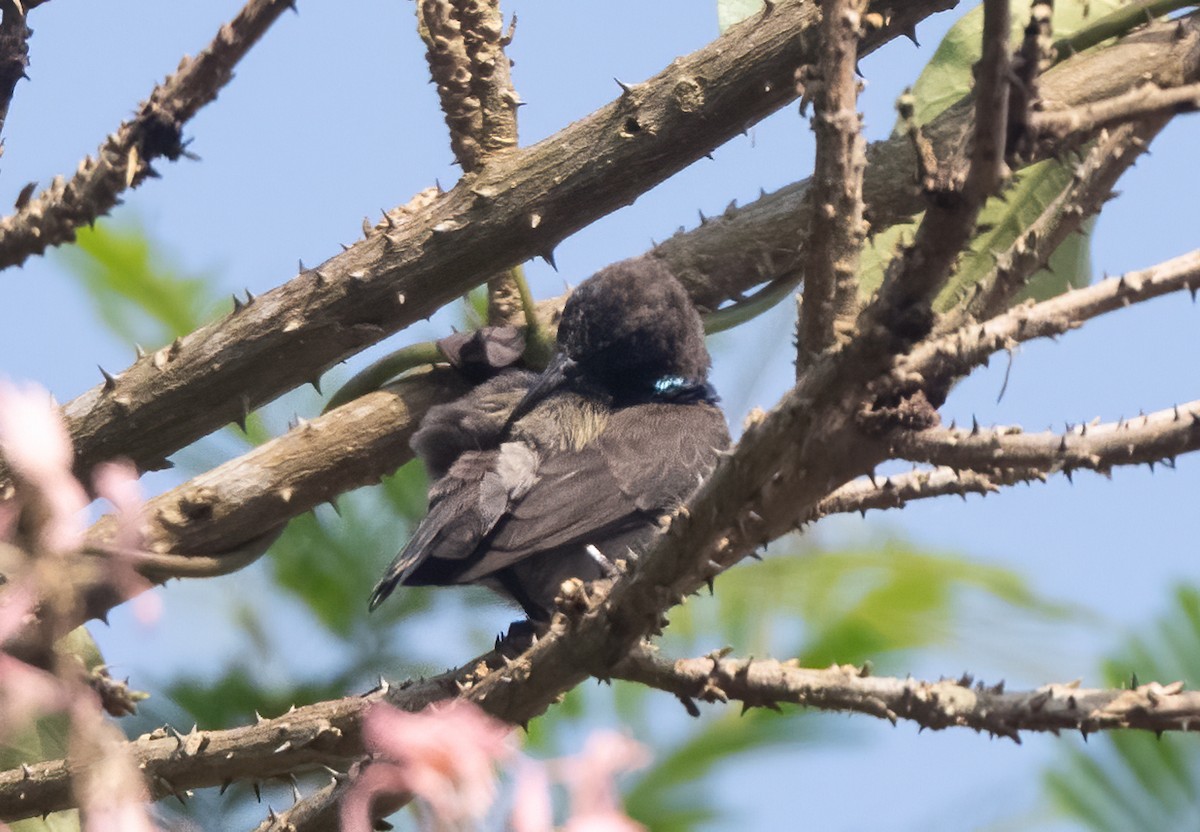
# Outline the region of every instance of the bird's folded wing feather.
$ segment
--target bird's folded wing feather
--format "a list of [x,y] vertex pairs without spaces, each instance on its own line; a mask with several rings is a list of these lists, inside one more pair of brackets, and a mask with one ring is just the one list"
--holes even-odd
[[601,544],[608,538],[653,522],[658,515],[676,508],[693,490],[715,462],[718,451],[728,444],[728,433],[723,417],[715,407],[686,407],[664,404],[646,404],[614,411],[600,437],[581,450],[551,454],[540,463],[535,483],[497,524],[483,557],[464,574],[463,580],[475,580],[537,552],[590,543]]

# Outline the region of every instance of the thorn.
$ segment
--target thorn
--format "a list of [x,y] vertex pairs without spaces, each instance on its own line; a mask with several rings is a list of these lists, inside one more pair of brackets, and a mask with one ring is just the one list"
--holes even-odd
[[373,231],[373,227],[368,218],[364,216],[362,222],[362,226],[364,238],[368,238]]
[[538,254],[551,268],[553,268],[557,273],[558,269],[555,260],[553,248],[548,248]]
[[143,347],[139,344],[135,343],[135,352],[136,358],[140,360],[146,356],[146,352]]
[[222,781],[220,786],[219,795],[224,795],[233,782],[233,778],[227,778]]
[[250,305],[256,300],[256,296],[252,294],[250,290],[247,288],[245,289],[246,301],[246,306]]
[[257,802],[261,804],[262,801],[261,796],[261,785],[256,781],[252,783],[253,791]]
[[321,381],[320,376],[316,376],[309,382],[313,387],[318,395],[322,395]]
[[291,740],[286,740],[275,748],[272,753],[277,754],[284,753],[292,748],[292,744]]
[[621,96],[624,97],[631,95],[635,90],[635,86],[624,82],[618,78],[614,77],[613,80],[621,88]]
[[975,436],[979,435],[980,431],[980,427],[976,418],[973,414],[972,416],[972,429],[970,433],[971,436]]
[[302,259],[298,259],[298,273],[302,274],[306,272],[307,270],[304,263]]
[[101,365],[97,365],[104,379],[104,383],[103,388],[105,392],[110,392],[116,389],[117,378],[104,369]]
[[246,421],[250,411],[250,404],[248,394],[241,394],[241,414],[236,418],[236,423],[243,433],[247,433],[247,426]]
[[233,314],[240,312],[246,305],[236,294],[232,295],[233,307]]

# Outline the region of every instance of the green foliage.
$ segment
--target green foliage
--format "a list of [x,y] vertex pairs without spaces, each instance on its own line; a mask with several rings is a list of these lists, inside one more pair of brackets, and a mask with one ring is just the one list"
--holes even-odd
[[763,7],[763,0],[717,0],[718,26],[722,33],[735,24],[747,18],[758,11]]
[[[1088,829],[1117,832],[1132,829],[1190,829],[1200,827],[1200,752],[1191,736],[1166,733],[1159,739],[1145,732],[1112,732],[1092,739],[1086,751],[1078,746],[1064,748],[1061,761],[1045,774],[1045,787],[1055,806]],[[1132,636],[1116,656],[1104,663],[1105,682],[1113,687],[1130,685],[1134,675],[1142,682],[1183,680],[1191,689],[1200,683],[1200,590],[1189,585],[1176,589],[1170,611],[1144,632]]]
[[[28,726],[4,726],[3,743],[0,747],[0,767],[5,770],[15,768],[23,763],[60,758],[66,756],[68,720],[65,714],[51,714],[40,718]],[[8,824],[10,832],[79,832],[80,824],[77,811],[71,810],[53,813],[43,818],[33,818]]]
[[[989,199],[978,220],[980,232],[975,235],[952,277],[935,302],[936,311],[947,312],[972,295],[972,288],[995,268],[994,254],[1007,251],[1030,226],[1073,182],[1069,164],[1048,159],[1019,171],[1002,198]],[[982,14],[981,6],[969,12],[952,27],[913,86],[914,119],[918,125],[926,124],[971,92],[974,66],[981,54]],[[1049,298],[1068,289],[1088,284],[1091,274],[1088,237],[1073,235],[1052,254],[1048,266],[1031,277],[1028,286],[1015,300]],[[881,285],[885,271],[901,242],[911,239],[921,219],[920,214],[911,221],[883,229],[864,247],[860,267],[860,292],[867,297]],[[1071,0],[1054,4],[1053,26],[1056,34],[1065,35],[1077,30],[1096,17],[1121,4],[1115,0]],[[1013,14],[1012,44],[1018,44],[1027,19],[1024,15]]]
[[717,632],[740,653],[793,656],[810,666],[878,660],[879,656],[942,643],[952,632],[962,599],[975,598],[981,593],[1028,615],[1059,618],[1071,613],[1065,608],[1037,597],[1020,576],[1006,569],[968,561],[959,556],[924,552],[897,541],[878,546],[832,551],[793,552],[742,565],[716,578],[714,598],[702,598],[674,611],[667,641],[684,640],[683,650],[710,649],[697,644],[706,633]]
[[[788,554],[732,569],[716,580],[714,597],[697,599],[673,611],[663,650],[667,655],[688,655],[712,649],[714,634],[742,655],[795,656],[806,666],[870,662],[895,665],[906,652],[944,643],[960,626],[963,604],[978,604],[982,596],[1026,617],[1065,618],[1072,610],[1037,597],[1019,575],[1002,568],[970,562],[958,556],[923,552],[894,541],[876,547]],[[698,721],[682,716],[683,708],[640,686],[616,683],[613,697],[622,724],[633,727],[637,737],[663,735],[661,709],[668,707],[686,721],[683,739],[659,748],[655,763],[638,780],[626,799],[632,815],[655,830],[689,830],[720,817],[704,778],[739,755],[819,739],[828,721],[814,720],[808,712],[787,706],[779,713],[756,709],[739,716],[736,705],[715,707]]]
[[[78,230],[76,245],[61,250],[68,276],[76,280],[90,298],[102,320],[117,337],[129,344],[161,345],[195,330],[215,316],[220,305],[208,279],[198,276],[182,276],[170,266],[170,257],[138,227],[114,228],[104,224]],[[255,413],[246,420],[245,440],[252,446],[266,441],[270,436]]]
[[214,314],[216,303],[207,281],[199,277],[185,277],[174,272],[168,265],[169,259],[138,228],[116,229],[103,224],[79,231],[76,245],[63,250],[67,265],[66,272],[80,283],[90,297],[102,319],[112,331],[128,341],[158,345],[195,330]]
[[702,728],[658,757],[652,767],[643,774],[625,796],[625,806],[630,815],[657,832],[685,832],[720,819],[720,813],[703,781],[738,755],[763,752],[773,747],[794,746],[813,733],[814,722],[792,707],[780,713],[759,709],[739,715],[735,704],[712,719],[706,720]]
[[[915,101],[914,118],[918,125],[925,125],[971,91],[973,84],[972,67],[980,59],[982,51],[983,9],[981,5],[968,12],[948,31],[912,88]],[[1068,35],[1104,14],[1125,4],[1117,0],[1059,0],[1053,4],[1052,28],[1057,38]],[[1011,41],[1014,48],[1019,45],[1028,17],[1027,7],[1013,6]]]
[[246,724],[256,713],[271,717],[284,713],[291,707],[337,698],[346,694],[348,684],[353,680],[343,675],[317,682],[301,682],[283,686],[270,687],[249,668],[240,665],[229,668],[215,680],[208,680],[193,676],[180,676],[167,685],[165,693],[176,704],[186,710],[196,723],[207,728],[216,729]]

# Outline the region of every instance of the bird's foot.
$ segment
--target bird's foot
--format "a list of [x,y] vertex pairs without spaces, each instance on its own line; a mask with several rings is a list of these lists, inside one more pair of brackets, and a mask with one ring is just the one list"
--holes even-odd
[[545,634],[548,628],[546,624],[532,621],[527,618],[511,623],[506,633],[497,636],[495,643],[495,649],[503,655],[509,658],[514,658],[533,646],[541,636]]

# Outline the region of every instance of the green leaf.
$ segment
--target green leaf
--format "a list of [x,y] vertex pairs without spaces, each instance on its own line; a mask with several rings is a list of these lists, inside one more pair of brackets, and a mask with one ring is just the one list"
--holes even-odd
[[115,229],[104,224],[79,230],[76,246],[62,250],[68,273],[86,289],[102,319],[114,333],[131,343],[162,344],[196,329],[215,312],[216,302],[207,282],[204,278],[180,276],[167,265],[170,259],[139,228]]
[[205,680],[191,676],[179,676],[166,687],[166,695],[189,713],[196,723],[210,730],[243,725],[253,721],[256,713],[270,718],[284,713],[291,707],[339,698],[345,694],[349,680],[343,676],[317,682],[305,682],[288,685],[267,685],[250,670],[241,665],[227,670],[215,680]]
[[[17,728],[5,725],[4,742],[0,747],[0,767],[7,769],[15,768],[21,764],[66,757],[69,723],[65,714],[58,713],[40,717],[31,724]],[[80,826],[77,811],[71,810],[53,813],[44,818],[32,818],[11,823],[8,828],[14,832],[79,832]]]
[[[925,125],[971,91],[973,83],[972,69],[981,56],[983,21],[983,7],[978,6],[965,14],[947,33],[911,89],[915,99],[914,118],[918,125]],[[1057,0],[1053,6],[1052,26],[1056,37],[1066,36],[1094,20],[1125,4],[1117,0]],[[1014,48],[1020,43],[1023,31],[1028,22],[1028,8],[1013,7],[1011,41]]]
[[[975,286],[994,269],[995,255],[1008,251],[1039,216],[1068,188],[1072,181],[1071,168],[1055,160],[1047,160],[1019,171],[1002,199],[992,197],[981,212],[978,225],[983,230],[974,237],[950,280],[933,304],[936,311],[945,313],[969,298]],[[913,87],[914,119],[918,124],[926,124],[972,91],[972,70],[981,53],[982,12],[982,6],[967,13],[947,34]],[[1086,285],[1091,279],[1090,242],[1087,235],[1073,235],[1050,256],[1049,268],[1038,271],[1014,301],[1047,299],[1074,287]],[[920,214],[912,221],[882,230],[864,248],[860,264],[860,293],[866,298],[880,287],[887,267],[902,241],[911,240],[921,219]],[[1053,26],[1056,36],[1067,35],[1122,4],[1116,0],[1070,0],[1054,4]],[[1013,15],[1012,43],[1018,44],[1027,20],[1025,15]]]
[[[1064,759],[1045,774],[1044,785],[1049,796],[1060,810],[1090,829],[1101,830],[1195,828],[1200,802],[1200,751],[1190,736],[1168,733],[1159,738],[1145,732],[1112,732],[1091,739],[1087,753],[1074,749],[1062,752]],[[1200,590],[1186,585],[1176,590],[1171,609],[1143,632],[1131,635],[1122,649],[1104,664],[1105,681],[1111,686],[1128,686],[1134,673],[1140,682],[1183,680],[1190,688],[1200,682]]]
[[701,598],[673,611],[667,637],[671,651],[686,654],[717,632],[741,654],[795,656],[811,666],[878,660],[883,654],[922,647],[948,639],[963,602],[982,593],[1012,608],[1040,616],[1061,617],[1070,614],[1066,608],[1038,598],[1019,575],[1003,568],[977,563],[957,556],[924,552],[895,541],[877,547],[793,554],[741,565],[716,578],[714,599]]
[[786,708],[782,714],[758,708],[739,716],[736,710],[728,709],[716,716],[706,719],[703,728],[658,758],[639,778],[625,797],[625,807],[630,816],[658,832],[683,832],[717,819],[720,813],[713,799],[715,795],[704,780],[720,766],[732,762],[734,757],[780,745],[793,746],[809,737],[815,723],[793,708]]
[[717,4],[718,24],[719,30],[723,33],[731,26],[749,17],[763,8],[764,4],[763,0],[718,0]]

